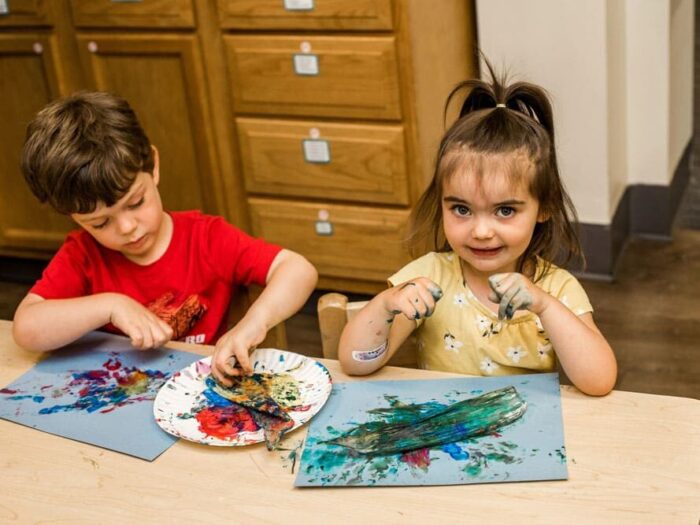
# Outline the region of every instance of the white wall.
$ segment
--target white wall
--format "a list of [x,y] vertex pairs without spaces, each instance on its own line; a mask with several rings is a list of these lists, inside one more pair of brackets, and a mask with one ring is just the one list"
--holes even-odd
[[577,208],[580,221],[593,224],[609,224],[626,187],[631,184],[668,184],[684,149],[692,135],[693,47],[694,0],[477,0],[477,24],[480,48],[499,69],[506,66],[521,79],[537,83],[549,91],[553,101],[559,160],[564,182]]

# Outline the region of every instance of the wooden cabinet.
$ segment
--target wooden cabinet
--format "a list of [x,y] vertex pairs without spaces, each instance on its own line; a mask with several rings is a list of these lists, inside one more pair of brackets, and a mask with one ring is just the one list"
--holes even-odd
[[239,150],[253,233],[306,255],[317,267],[321,276],[319,287],[348,291],[375,292],[386,287],[386,278],[409,260],[402,241],[410,210],[432,175],[433,163],[443,128],[443,103],[454,84],[475,74],[471,2],[464,0],[354,0],[218,0],[218,4],[238,135]]

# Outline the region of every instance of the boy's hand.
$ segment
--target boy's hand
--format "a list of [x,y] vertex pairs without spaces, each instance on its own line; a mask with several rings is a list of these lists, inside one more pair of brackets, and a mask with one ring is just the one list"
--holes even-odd
[[253,370],[249,358],[249,352],[256,348],[264,339],[267,333],[267,329],[263,324],[244,318],[233,328],[227,332],[217,341],[214,353],[212,357],[212,374],[219,383],[225,386],[232,386],[232,377],[251,374]]
[[420,277],[395,286],[386,290],[380,294],[383,300],[383,306],[392,321],[394,316],[402,313],[410,320],[415,320],[431,316],[435,308],[436,302],[441,298],[443,293],[440,287],[432,281],[424,277]]
[[112,306],[109,321],[131,339],[132,346],[139,349],[149,349],[159,347],[170,341],[173,335],[173,331],[171,327],[140,303],[124,295],[116,294],[110,300]]
[[488,299],[495,303],[499,304],[498,315],[499,320],[507,319],[508,320],[512,319],[517,310],[529,310],[537,314],[541,313],[544,308],[544,297],[549,296],[522,274],[513,272],[514,273],[503,273],[491,275],[488,280],[492,291]]

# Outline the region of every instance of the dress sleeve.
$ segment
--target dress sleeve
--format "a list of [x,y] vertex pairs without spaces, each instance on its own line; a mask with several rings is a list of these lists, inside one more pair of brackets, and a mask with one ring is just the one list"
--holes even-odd
[[551,294],[559,300],[574,313],[578,316],[594,310],[587,295],[583,287],[575,277],[565,270],[559,269],[557,278],[553,280]]
[[89,267],[89,259],[88,252],[79,239],[79,234],[70,234],[63,245],[49,263],[41,277],[29,291],[46,299],[61,299],[81,297],[91,293],[87,275]]
[[210,265],[234,285],[240,285],[247,286],[251,284],[265,285],[268,272],[271,265],[277,255],[282,249],[281,247],[248,235],[219,217],[213,217],[208,226],[207,239]]
[[412,279],[420,277],[425,277],[434,281],[433,271],[434,267],[433,260],[436,254],[432,253],[429,253],[409,263],[397,272],[388,278],[388,282],[392,287]]

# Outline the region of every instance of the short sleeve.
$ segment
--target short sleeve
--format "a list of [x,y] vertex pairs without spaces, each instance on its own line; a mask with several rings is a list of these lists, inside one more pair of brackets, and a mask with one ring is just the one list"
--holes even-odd
[[90,293],[87,275],[89,267],[89,254],[79,237],[83,232],[70,234],[63,245],[49,263],[45,269],[41,277],[34,285],[29,292],[40,296],[45,299],[61,299],[85,296]]
[[236,285],[248,286],[252,284],[265,285],[268,272],[275,258],[282,249],[280,246],[250,236],[235,227],[219,217],[213,217],[209,223],[206,236],[207,240],[209,263],[219,273]]
[[388,281],[391,286],[395,286],[409,280],[421,277],[425,277],[434,281],[434,276],[433,276],[435,265],[434,263],[435,253],[429,253],[409,263],[397,272],[388,278]]
[[551,283],[549,293],[555,297],[574,313],[580,315],[593,311],[593,308],[587,295],[583,287],[577,279],[568,272],[562,269],[557,269]]

